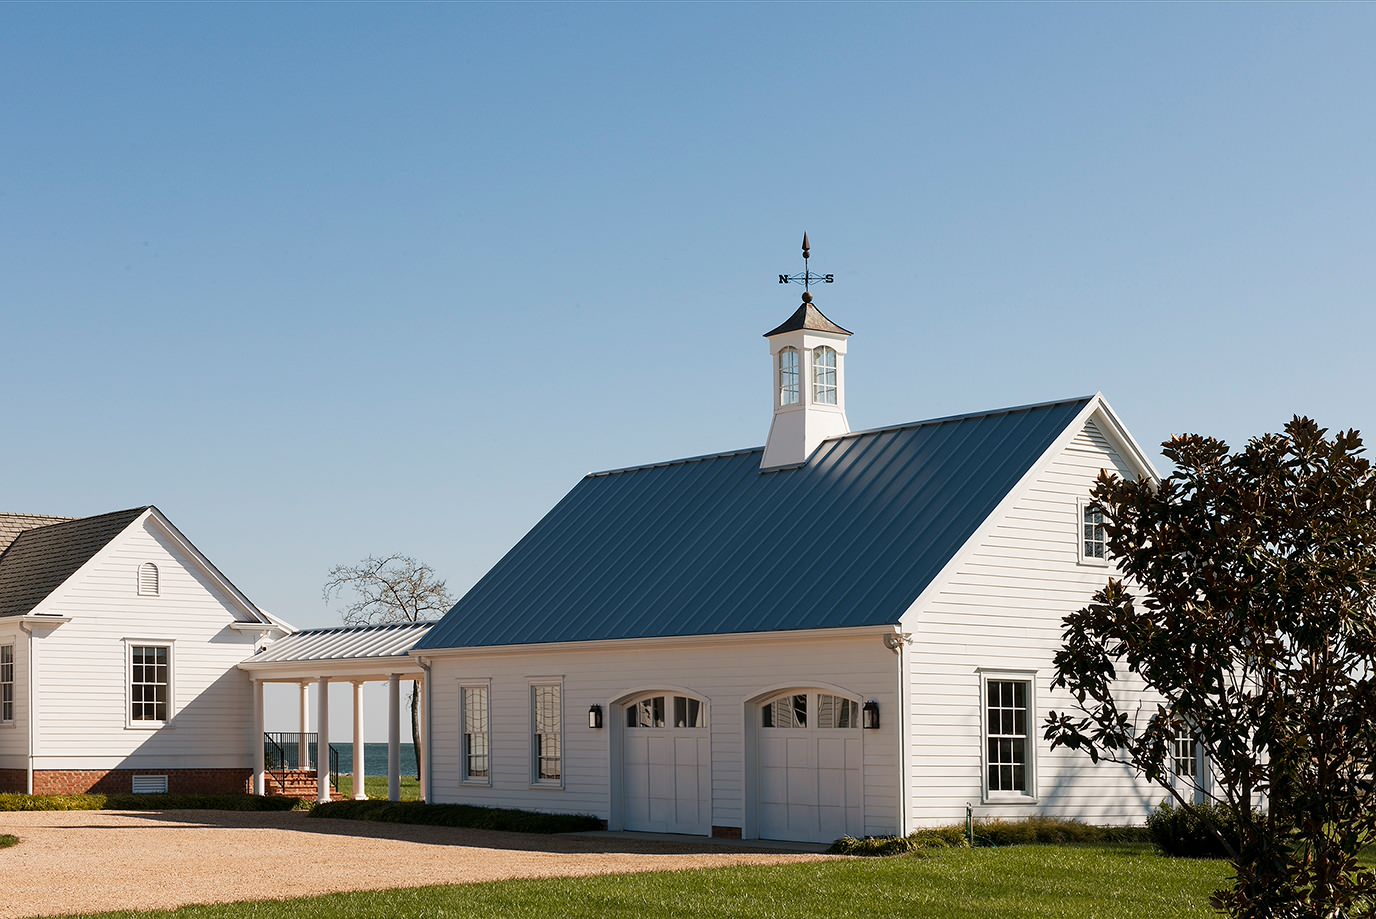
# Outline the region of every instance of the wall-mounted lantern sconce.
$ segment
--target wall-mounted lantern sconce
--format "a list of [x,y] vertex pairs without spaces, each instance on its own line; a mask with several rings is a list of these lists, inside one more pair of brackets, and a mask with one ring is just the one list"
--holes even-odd
[[870,700],[865,702],[862,708],[862,725],[864,729],[878,729],[880,726],[879,707],[877,701]]
[[588,727],[591,729],[601,729],[603,726],[603,711],[600,705],[595,704],[590,707],[588,714]]

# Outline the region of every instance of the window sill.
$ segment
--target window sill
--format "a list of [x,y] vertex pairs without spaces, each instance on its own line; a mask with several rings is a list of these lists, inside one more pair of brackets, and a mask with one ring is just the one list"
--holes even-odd
[[1040,802],[1036,796],[1014,792],[984,792],[982,803],[986,805],[1034,805]]
[[492,783],[490,779],[468,779],[466,778],[461,780],[460,785],[467,787],[491,787]]
[[1110,567],[1110,562],[1106,559],[1087,558],[1083,557],[1079,559],[1077,564],[1082,567],[1089,568],[1106,569]]
[[552,781],[544,782],[532,782],[529,786],[530,790],[561,791],[565,789],[562,781],[557,783]]
[[17,722],[13,719],[8,721],[0,721],[0,730],[14,729],[17,728]]
[[155,731],[174,728],[170,722],[128,722],[125,726],[125,730],[138,731]]

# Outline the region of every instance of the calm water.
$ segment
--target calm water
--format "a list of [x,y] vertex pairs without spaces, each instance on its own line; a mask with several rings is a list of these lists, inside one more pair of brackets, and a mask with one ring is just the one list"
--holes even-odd
[[[364,746],[365,774],[369,776],[385,776],[387,772],[387,743],[366,743]],[[400,757],[401,775],[406,776],[418,776],[414,744],[402,743],[400,747]],[[353,766],[353,743],[332,743],[331,746],[338,750],[340,773],[351,774]]]

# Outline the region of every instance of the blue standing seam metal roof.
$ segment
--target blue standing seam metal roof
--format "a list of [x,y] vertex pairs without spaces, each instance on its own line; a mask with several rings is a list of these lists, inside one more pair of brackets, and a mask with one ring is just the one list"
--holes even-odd
[[588,475],[476,584],[416,646],[414,650],[894,625],[1005,496],[1093,397],[1083,397],[851,434],[825,441],[803,465],[762,473],[760,448]]

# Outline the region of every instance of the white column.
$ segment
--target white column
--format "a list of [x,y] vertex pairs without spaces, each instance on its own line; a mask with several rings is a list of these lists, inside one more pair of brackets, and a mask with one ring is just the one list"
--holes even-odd
[[252,680],[253,728],[253,795],[265,795],[265,771],[264,706],[265,684],[259,680]]
[[395,802],[400,800],[400,678],[398,674],[390,674],[388,680],[388,800]]
[[364,682],[355,680],[353,687],[353,794],[354,800],[366,800],[367,796],[365,788],[364,724],[363,703]]
[[329,677],[320,677],[318,681],[317,720],[317,743],[316,758],[318,803],[325,803],[331,801],[329,742],[329,706],[328,699]]
[[427,756],[417,756],[417,764],[421,799],[428,803],[433,803],[429,788],[429,771],[426,766],[429,750],[428,724],[425,712],[428,704],[428,680],[423,675],[415,683],[416,690],[419,694],[419,729],[421,733],[420,744],[427,752]]
[[303,770],[309,769],[310,761],[310,752],[307,745],[307,736],[309,732],[309,684],[303,681],[299,687],[299,712],[298,767]]

